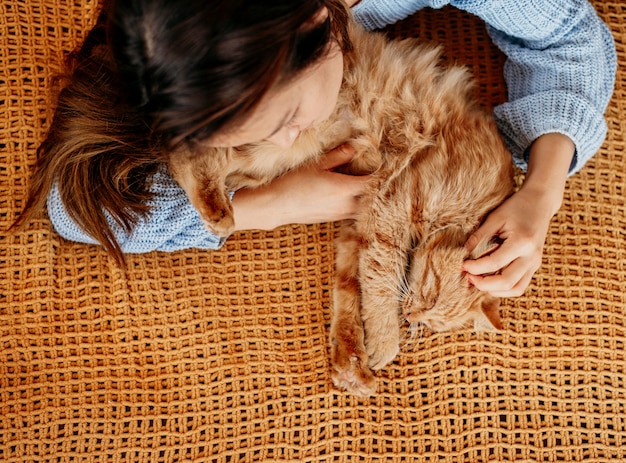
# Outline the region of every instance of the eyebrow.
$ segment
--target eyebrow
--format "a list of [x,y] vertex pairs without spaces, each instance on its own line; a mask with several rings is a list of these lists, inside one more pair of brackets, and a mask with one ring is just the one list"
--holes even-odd
[[267,138],[271,137],[274,135],[283,128],[286,123],[294,116],[298,108],[297,106],[292,110],[294,111],[288,111],[282,119],[276,128]]

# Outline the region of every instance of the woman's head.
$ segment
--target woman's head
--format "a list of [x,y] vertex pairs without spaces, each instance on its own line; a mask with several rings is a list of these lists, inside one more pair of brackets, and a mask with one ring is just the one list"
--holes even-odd
[[324,61],[337,51],[350,47],[347,31],[347,13],[341,0],[179,0],[116,0],[108,10],[110,43],[130,100],[142,110],[155,138],[168,149],[182,142],[204,142],[224,133],[231,134],[248,120],[267,94],[279,88],[287,89],[297,80],[305,80],[308,69],[312,75],[317,65],[322,70]]
[[287,82],[270,88],[252,111],[242,121],[221,130],[207,140],[207,145],[217,147],[239,146],[264,140],[284,148],[290,147],[301,132],[328,118],[336,105],[343,75],[343,56],[337,44],[332,44],[330,53],[308,69]]
[[[307,108],[316,97],[316,88],[326,96],[337,97],[323,88],[326,70],[336,79],[338,50],[351,48],[347,32],[347,12],[341,0],[106,0],[103,13],[79,50],[70,55],[64,89],[60,91],[54,118],[46,138],[39,147],[36,168],[31,179],[26,207],[15,225],[27,222],[44,207],[47,195],[56,181],[66,210],[82,229],[105,247],[120,263],[125,260],[107,216],[128,232],[141,217],[149,213],[148,205],[153,195],[150,186],[151,176],[166,158],[168,152],[184,144],[220,142],[220,138],[248,132],[252,124],[253,136],[269,137],[255,121],[288,116],[276,112],[281,102],[297,103],[295,94],[307,95]],[[318,115],[299,116],[298,124],[314,123],[331,104],[318,97]],[[287,121],[283,136],[295,125]],[[238,143],[243,140],[225,138],[221,142]]]

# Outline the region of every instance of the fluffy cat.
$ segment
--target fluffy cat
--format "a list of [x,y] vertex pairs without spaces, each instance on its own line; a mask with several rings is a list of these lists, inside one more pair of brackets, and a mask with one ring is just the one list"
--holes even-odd
[[328,120],[300,134],[291,148],[285,150],[266,142],[236,148],[191,150],[172,155],[168,166],[199,212],[208,229],[221,236],[229,236],[235,223],[227,192],[261,185],[304,163],[313,162],[322,154],[348,140],[359,152],[347,169],[352,174],[372,174],[358,219],[343,222],[336,244],[337,251],[333,315],[330,332],[333,383],[361,396],[375,393],[375,379],[371,370],[382,369],[399,353],[403,319],[439,331],[471,326],[476,329],[501,328],[498,312],[499,300],[469,285],[460,267],[469,256],[463,245],[487,214],[513,192],[513,173],[511,159],[499,136],[494,121],[473,101],[471,76],[461,67],[440,67],[438,48],[418,44],[415,40],[391,41],[382,35],[351,28],[355,51],[344,56],[344,79],[335,111]]

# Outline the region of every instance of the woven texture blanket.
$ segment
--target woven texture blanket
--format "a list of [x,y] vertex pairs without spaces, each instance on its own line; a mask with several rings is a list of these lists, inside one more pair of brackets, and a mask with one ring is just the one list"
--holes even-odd
[[[437,335],[426,330],[405,346],[396,361],[378,374],[378,395],[364,400],[335,389],[330,379],[328,338],[336,225],[286,226],[271,232],[237,233],[219,252],[191,251],[130,256],[125,273],[99,247],[66,242],[55,233],[44,214],[17,235],[0,232],[0,462],[130,462],[134,463],[299,461],[334,462],[626,461],[626,191],[626,4],[621,0],[594,0],[595,7],[615,35],[620,63],[615,93],[607,112],[609,134],[601,150],[582,171],[569,180],[563,207],[552,222],[541,267],[524,297],[503,300],[504,329],[496,333],[457,332]],[[5,0],[0,3],[0,230],[6,230],[24,205],[30,167],[53,114],[52,78],[95,20],[99,4],[94,0]],[[455,9],[426,10],[387,30],[392,36],[419,36],[444,43],[446,59],[469,65],[481,84],[476,90],[486,107],[505,100],[501,56],[487,37],[482,22]]]

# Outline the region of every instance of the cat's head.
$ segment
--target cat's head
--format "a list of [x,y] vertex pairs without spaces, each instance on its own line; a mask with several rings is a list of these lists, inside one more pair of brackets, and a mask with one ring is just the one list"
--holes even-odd
[[499,299],[479,290],[468,282],[466,273],[462,271],[462,262],[469,258],[477,258],[493,250],[498,244],[488,243],[476,248],[471,254],[463,247],[468,236],[459,227],[449,226],[435,233],[417,247],[412,254],[402,301],[402,314],[411,323],[422,323],[435,331],[445,331],[463,328],[473,328],[478,331],[501,329],[502,325],[498,311]]

